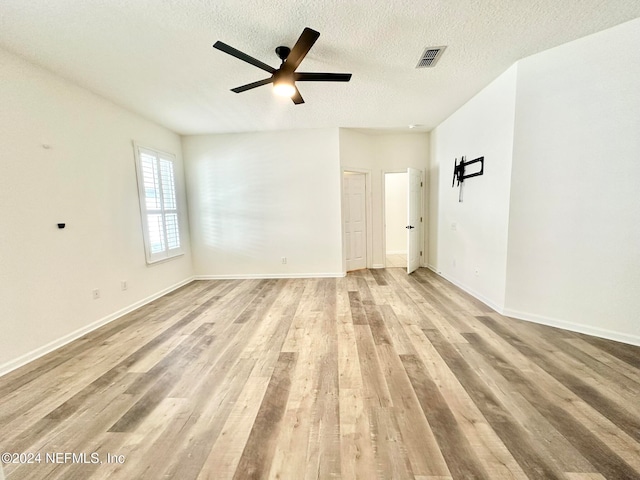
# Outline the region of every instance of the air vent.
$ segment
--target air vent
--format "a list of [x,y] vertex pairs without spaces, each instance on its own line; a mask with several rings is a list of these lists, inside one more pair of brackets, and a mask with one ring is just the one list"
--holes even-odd
[[417,68],[421,68],[434,67],[437,62],[441,56],[446,47],[447,46],[441,46],[439,47],[427,47],[421,57],[416,67]]

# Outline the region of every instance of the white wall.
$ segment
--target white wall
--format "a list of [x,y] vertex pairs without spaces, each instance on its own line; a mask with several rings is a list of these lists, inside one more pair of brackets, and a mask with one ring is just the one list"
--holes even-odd
[[[430,266],[498,310],[512,316],[640,345],[640,297],[637,293],[640,282],[640,212],[637,187],[640,174],[640,65],[637,48],[640,43],[640,18],[519,61],[431,133],[430,194]],[[454,158],[464,154],[470,159],[480,155],[486,156],[485,175],[465,182],[464,203],[457,203],[457,189],[450,188]]]
[[512,181],[506,307],[510,314],[633,343],[640,343],[640,169],[640,20],[632,21],[522,60],[519,64],[513,174]]
[[[389,171],[400,171],[410,167],[418,169],[425,173],[429,165],[429,134],[425,133],[376,133],[369,134],[354,130],[340,128],[340,162],[343,169],[364,169],[369,171],[371,176],[372,228],[373,243],[372,248],[372,267],[377,268],[383,267],[385,263],[384,235],[383,194],[384,172]],[[427,188],[425,182],[425,204],[422,212],[426,212],[426,202]],[[423,223],[423,235],[427,227],[427,219]],[[426,252],[426,235],[424,235],[425,247],[422,252]]]
[[407,254],[407,215],[408,191],[407,187],[408,173],[386,173],[384,176],[385,186],[384,190],[385,194],[385,216],[386,254]]
[[[268,276],[342,276],[341,200],[338,129],[321,129],[239,134],[191,136],[183,138],[183,149],[186,166],[192,234],[192,244],[196,274],[203,277]],[[287,257],[287,264],[282,264],[281,257]]]
[[[430,267],[492,306],[501,309],[504,303],[506,272],[510,184],[517,70],[515,66],[505,72],[471,100],[431,132],[431,192]],[[468,161],[484,155],[485,160],[484,175],[465,180],[463,203],[458,202],[459,188],[451,188],[455,158],[459,160],[463,154]]]
[[[179,200],[185,201],[181,168],[181,146],[179,136],[0,49],[0,203],[2,211],[0,234],[0,372],[5,372],[49,350],[190,278],[192,274],[187,217],[182,222],[187,255],[152,267],[146,265],[141,228],[132,140],[144,145],[174,153],[178,158]],[[100,289],[101,299],[92,299],[92,289]],[[121,291],[120,280],[128,280],[129,290]],[[67,222],[64,231],[57,228],[57,222]]]

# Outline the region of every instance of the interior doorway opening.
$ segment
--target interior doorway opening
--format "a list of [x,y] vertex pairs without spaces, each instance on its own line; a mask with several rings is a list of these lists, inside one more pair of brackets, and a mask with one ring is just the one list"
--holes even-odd
[[405,170],[404,172],[385,172],[384,177],[385,206],[384,210],[385,214],[385,267],[407,268],[407,229],[408,189],[408,174]]

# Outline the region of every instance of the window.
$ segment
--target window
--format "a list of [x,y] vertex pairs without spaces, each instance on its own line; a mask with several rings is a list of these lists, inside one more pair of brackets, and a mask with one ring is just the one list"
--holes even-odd
[[141,147],[136,146],[136,163],[140,204],[147,263],[151,264],[163,260],[182,254],[179,225],[179,211],[177,201],[174,167],[175,159],[172,155]]

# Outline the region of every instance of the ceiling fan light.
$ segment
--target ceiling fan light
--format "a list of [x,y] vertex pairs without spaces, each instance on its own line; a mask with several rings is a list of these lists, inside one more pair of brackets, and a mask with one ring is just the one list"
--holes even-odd
[[281,96],[289,97],[290,98],[295,94],[296,90],[295,86],[291,83],[286,82],[280,82],[274,83],[273,89],[275,94]]

